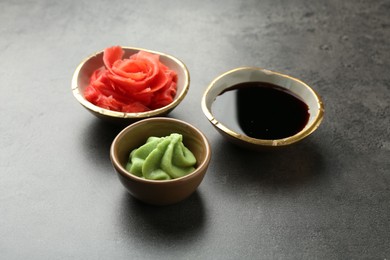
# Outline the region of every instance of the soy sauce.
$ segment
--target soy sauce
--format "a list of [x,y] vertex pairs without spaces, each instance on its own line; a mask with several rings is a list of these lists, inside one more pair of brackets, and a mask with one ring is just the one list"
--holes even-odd
[[233,86],[222,93],[217,97],[212,106],[212,111],[215,118],[227,127],[234,131],[248,136],[253,138],[270,140],[286,138],[299,132],[304,128],[309,118],[308,105],[297,96],[289,90],[273,84],[262,82],[245,82]]

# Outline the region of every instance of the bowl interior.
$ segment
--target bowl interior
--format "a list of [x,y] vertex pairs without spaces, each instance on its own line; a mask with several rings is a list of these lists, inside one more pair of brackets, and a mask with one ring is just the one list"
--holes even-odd
[[[233,70],[221,75],[212,82],[207,89],[203,97],[202,104],[203,111],[211,123],[219,130],[233,138],[237,138],[243,141],[252,143],[257,145],[274,146],[290,144],[298,141],[310,134],[318,127],[322,119],[324,110],[322,102],[319,96],[308,85],[301,81],[292,77],[282,74],[264,69],[249,67],[244,67]],[[293,136],[275,140],[266,140],[256,139],[236,133],[235,129],[231,129],[224,125],[215,118],[212,111],[212,106],[217,96],[227,89],[237,84],[244,82],[255,82],[255,81],[271,83],[289,90],[299,97],[308,105],[310,116],[307,124],[300,132]]]
[[[135,123],[123,130],[116,138],[113,143],[112,151],[112,155],[119,165],[122,171],[126,171],[125,166],[128,160],[129,155],[132,150],[143,145],[150,136],[162,137],[170,135],[172,133],[178,133],[183,135],[183,144],[193,153],[197,160],[196,168],[204,167],[210,159],[210,148],[206,137],[198,130],[185,122],[170,118],[154,118],[152,119],[146,119]],[[127,174],[133,177],[138,178],[134,175]]]
[[184,63],[172,56],[163,53],[139,48],[127,47],[121,47],[124,51],[124,58],[127,58],[141,50],[160,55],[160,61],[165,65],[177,73],[177,93],[172,103],[164,107],[147,112],[135,113],[126,113],[108,110],[99,107],[87,101],[84,97],[84,92],[89,83],[90,77],[95,70],[103,66],[104,66],[103,59],[104,51],[98,52],[84,60],[75,70],[72,81],[72,91],[77,100],[85,107],[92,112],[99,113],[99,114],[113,117],[126,118],[140,118],[153,116],[166,113],[179,104],[185,96],[189,87],[189,73]]

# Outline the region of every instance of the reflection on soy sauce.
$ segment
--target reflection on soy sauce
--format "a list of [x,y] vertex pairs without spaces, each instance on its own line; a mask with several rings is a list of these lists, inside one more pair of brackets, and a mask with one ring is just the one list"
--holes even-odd
[[213,114],[217,120],[232,130],[250,137],[260,139],[271,140],[285,138],[294,135],[303,129],[307,123],[309,118],[308,106],[298,97],[289,90],[273,84],[262,82],[244,82],[231,87],[218,96],[212,106]]

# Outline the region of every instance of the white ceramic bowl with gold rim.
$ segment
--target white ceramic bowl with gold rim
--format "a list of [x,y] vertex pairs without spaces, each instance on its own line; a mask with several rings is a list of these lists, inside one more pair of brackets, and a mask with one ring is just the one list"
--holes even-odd
[[[205,115],[214,127],[225,137],[230,141],[243,147],[259,150],[266,148],[273,148],[282,147],[293,144],[303,139],[308,136],[316,130],[322,121],[324,113],[324,106],[319,95],[309,86],[300,80],[277,72],[255,67],[241,67],[229,71],[219,76],[210,83],[202,98],[202,109]],[[240,83],[245,82],[264,82],[274,84],[290,91],[301,99],[307,104],[309,111],[309,118],[307,123],[303,129],[294,135],[285,138],[272,140],[259,139],[253,138],[233,130],[222,123],[219,118],[215,118],[212,107],[214,102],[218,96],[228,89]]]
[[74,96],[83,107],[99,118],[116,123],[131,123],[141,119],[165,115],[172,111],[184,98],[188,92],[190,81],[189,71],[184,63],[178,59],[170,55],[155,51],[139,48],[121,46],[124,52],[124,57],[128,57],[142,50],[150,53],[159,55],[162,63],[177,73],[177,92],[172,103],[168,105],[151,111],[135,113],[129,113],[114,111],[102,108],[95,105],[86,100],[84,96],[84,92],[89,83],[90,77],[95,70],[103,66],[103,58],[104,50],[95,53],[84,60],[80,63],[73,74],[72,83],[72,91]]
[[[128,126],[118,134],[111,145],[110,156],[113,166],[116,171],[121,182],[131,195],[139,200],[149,204],[160,205],[167,205],[177,203],[185,199],[195,191],[202,181],[205,175],[211,159],[211,148],[205,135],[194,126],[186,122],[176,119],[164,117],[160,118],[156,117],[142,120]],[[166,180],[152,180],[141,178],[127,171],[125,167],[128,161],[130,152],[144,144],[148,138],[152,136],[161,137],[167,136],[173,133],[177,133],[182,135],[184,144],[194,155],[197,161],[195,170],[189,174],[176,179]]]

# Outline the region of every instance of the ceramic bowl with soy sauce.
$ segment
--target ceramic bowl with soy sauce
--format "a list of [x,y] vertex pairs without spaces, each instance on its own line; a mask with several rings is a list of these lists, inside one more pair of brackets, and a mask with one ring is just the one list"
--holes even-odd
[[319,127],[324,115],[324,106],[319,95],[309,86],[300,80],[277,72],[255,67],[241,67],[229,71],[221,75],[212,81],[206,90],[202,98],[202,109],[206,117],[215,128],[219,132],[229,141],[242,147],[257,150],[274,149],[294,144],[302,140],[311,134]]
[[112,123],[126,124],[133,123],[142,119],[154,117],[165,116],[179,105],[185,97],[189,89],[190,81],[190,77],[189,72],[185,64],[176,57],[160,52],[140,48],[120,46],[124,52],[123,58],[127,58],[142,51],[156,55],[159,55],[159,61],[164,65],[175,72],[177,76],[176,93],[171,103],[162,107],[161,107],[144,112],[120,112],[100,107],[92,103],[85,98],[85,91],[90,82],[90,79],[93,73],[97,70],[104,67],[104,63],[103,59],[104,53],[104,49],[88,57],[80,63],[73,74],[72,83],[72,92],[74,96],[81,105],[94,115],[99,118]]

